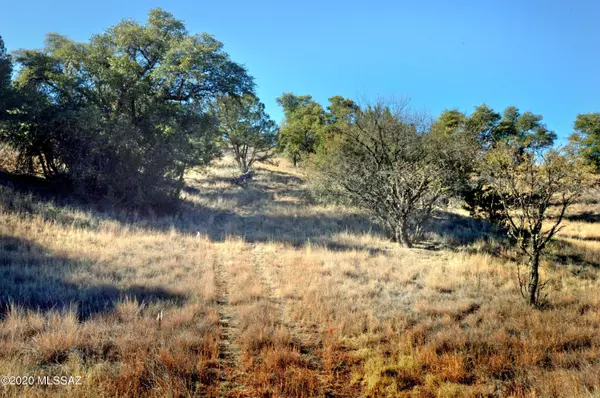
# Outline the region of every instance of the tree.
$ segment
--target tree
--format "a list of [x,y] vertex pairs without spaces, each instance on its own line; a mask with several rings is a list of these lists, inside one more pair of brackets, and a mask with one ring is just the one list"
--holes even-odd
[[265,111],[265,107],[256,96],[249,94],[241,97],[223,96],[217,102],[217,115],[219,122],[220,131],[228,148],[233,154],[242,174],[247,173],[254,163],[267,160],[274,155],[273,151],[277,134],[277,126]]
[[479,142],[482,150],[490,149],[496,140],[496,135],[495,130],[502,117],[499,113],[496,112],[485,104],[476,107],[474,112],[469,116],[465,116],[465,128],[468,134],[475,136]]
[[474,216],[483,217],[498,223],[502,217],[502,207],[499,197],[490,186],[486,184],[474,168],[476,160],[481,158],[484,154],[500,145],[508,143],[522,152],[530,150],[540,150],[550,147],[556,137],[555,133],[547,129],[542,121],[544,117],[529,112],[521,113],[515,106],[508,106],[501,115],[483,103],[476,108],[472,115],[467,115],[457,110],[447,110],[443,112],[433,126],[433,131],[452,135],[456,138],[460,137],[472,150],[468,151],[471,161],[462,162],[467,168],[466,173],[470,173],[470,177],[464,180],[461,190],[461,195],[465,201],[465,207]]
[[370,213],[376,223],[382,226],[390,237],[404,246],[409,247],[422,238],[425,226],[433,211],[453,189],[454,158],[461,158],[449,139],[442,143],[442,138],[431,135],[427,118],[409,110],[406,104],[394,105],[381,102],[362,108],[357,107],[352,115],[348,114],[347,121],[336,126],[336,132],[324,147],[325,152],[317,168],[331,190],[344,194],[350,203]]
[[0,123],[6,119],[8,115],[7,112],[11,106],[10,102],[12,98],[11,76],[12,72],[12,65],[11,58],[7,51],[2,37],[0,35]]
[[278,144],[280,151],[284,152],[292,161],[295,166],[309,154],[314,154],[322,141],[323,126],[325,125],[326,115],[321,105],[314,101],[310,95],[301,96],[297,96],[291,93],[284,93],[281,97],[277,98],[277,102],[284,110],[284,119],[279,136]]
[[597,171],[600,171],[600,113],[589,113],[587,114],[579,114],[576,119],[574,125],[576,132],[571,137],[571,142],[578,147],[580,152],[587,160],[589,162],[594,165]]
[[345,98],[341,96],[333,96],[328,99],[329,103],[327,110],[327,116],[326,121],[328,125],[334,126],[340,123],[349,123],[353,122],[355,114],[359,109],[359,107],[353,100]]
[[210,105],[218,95],[240,95],[253,92],[253,81],[244,68],[231,60],[223,50],[223,45],[209,34],[190,35],[181,21],[161,9],[150,10],[146,25],[128,20],[110,28],[106,32],[93,36],[89,43],[77,43],[64,36],[49,34],[43,51],[27,50],[19,52],[16,58],[21,66],[16,85],[28,99],[20,111],[25,117],[13,126],[11,141],[40,165],[47,178],[66,178],[86,193],[110,198],[119,203],[136,206],[154,203],[171,202],[178,197],[186,168],[207,164],[217,153],[217,124],[210,112]]
[[[500,143],[505,142],[510,142],[523,149],[540,149],[550,147],[556,138],[556,134],[548,129],[543,123],[543,117],[540,115],[536,115],[529,111],[522,114],[515,106],[510,106],[505,109],[502,115],[494,111],[486,105],[482,104],[476,108],[475,112],[469,116],[463,115],[464,128],[467,133],[477,137],[479,141],[483,151],[490,150]],[[445,111],[448,112],[461,112],[455,111]]]
[[528,149],[540,149],[550,147],[553,143],[556,137],[555,133],[548,130],[542,122],[543,117],[529,112],[521,114],[517,108],[513,106],[509,106],[505,110],[502,118],[499,122],[492,130],[492,135],[491,139],[494,145],[500,142],[514,142],[517,147],[521,150]]
[[[502,219],[510,237],[516,241],[520,250],[528,259],[529,276],[526,281],[519,280],[522,291],[526,284],[527,298],[531,305],[540,305],[539,269],[540,257],[547,245],[560,229],[566,210],[581,194],[590,183],[589,171],[578,158],[565,151],[533,149],[524,152],[520,146],[504,143],[485,154],[480,166],[481,177],[490,186],[499,197],[502,208]],[[552,203],[556,203],[558,214],[552,216],[549,212]]]

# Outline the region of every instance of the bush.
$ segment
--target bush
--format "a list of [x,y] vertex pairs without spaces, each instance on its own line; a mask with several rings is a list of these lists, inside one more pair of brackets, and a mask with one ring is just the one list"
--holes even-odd
[[460,163],[465,156],[460,141],[445,136],[432,134],[426,117],[410,111],[404,103],[398,106],[380,102],[374,105],[356,109],[352,117],[348,117],[345,123],[338,123],[316,162],[320,185],[356,206],[370,213],[374,220],[396,241],[409,248],[422,237],[428,220],[436,207],[444,204],[462,177]]

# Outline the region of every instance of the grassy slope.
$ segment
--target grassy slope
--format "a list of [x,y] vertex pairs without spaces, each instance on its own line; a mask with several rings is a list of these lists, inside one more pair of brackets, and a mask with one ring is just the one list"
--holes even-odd
[[189,175],[182,211],[175,217],[136,218],[88,212],[39,201],[0,185],[0,299],[3,304],[0,325],[0,375],[81,375],[83,385],[70,387],[8,387],[6,395],[128,396],[397,396],[402,394],[420,396],[584,396],[600,394],[600,228],[598,203],[578,204],[543,265],[551,305],[544,312],[528,308],[518,294],[513,252],[503,248],[483,224],[454,213],[452,221],[437,221],[438,232],[425,247],[407,250],[389,243],[363,216],[343,208],[315,206],[307,200],[305,184],[297,173],[282,161],[281,166],[264,166],[246,190],[226,181],[236,172],[228,162],[205,173]]

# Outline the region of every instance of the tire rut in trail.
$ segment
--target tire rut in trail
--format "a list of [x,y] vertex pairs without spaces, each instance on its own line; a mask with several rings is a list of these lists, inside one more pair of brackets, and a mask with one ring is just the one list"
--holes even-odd
[[310,328],[301,326],[297,323],[290,320],[285,308],[285,299],[279,297],[275,294],[276,288],[270,273],[266,271],[263,257],[257,246],[254,246],[252,254],[254,271],[260,282],[264,293],[271,305],[277,308],[281,326],[285,327],[290,334],[293,346],[299,350],[301,356],[310,368],[319,372],[323,370],[322,360],[318,352],[318,347],[321,341],[321,337],[318,331]]
[[220,366],[219,389],[219,397],[228,397],[233,392],[244,387],[240,382],[241,377],[240,364],[240,355],[241,351],[236,342],[239,331],[237,324],[237,316],[233,307],[230,303],[229,296],[229,288],[227,282],[228,277],[226,266],[220,260],[214,263],[215,286],[217,291],[217,304],[221,333],[221,337],[219,343],[219,362]]

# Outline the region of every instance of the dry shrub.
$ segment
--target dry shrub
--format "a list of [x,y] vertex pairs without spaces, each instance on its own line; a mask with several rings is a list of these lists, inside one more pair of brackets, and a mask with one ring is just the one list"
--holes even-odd
[[13,173],[18,171],[18,162],[19,156],[18,152],[11,148],[8,144],[0,142],[0,170],[4,170]]

